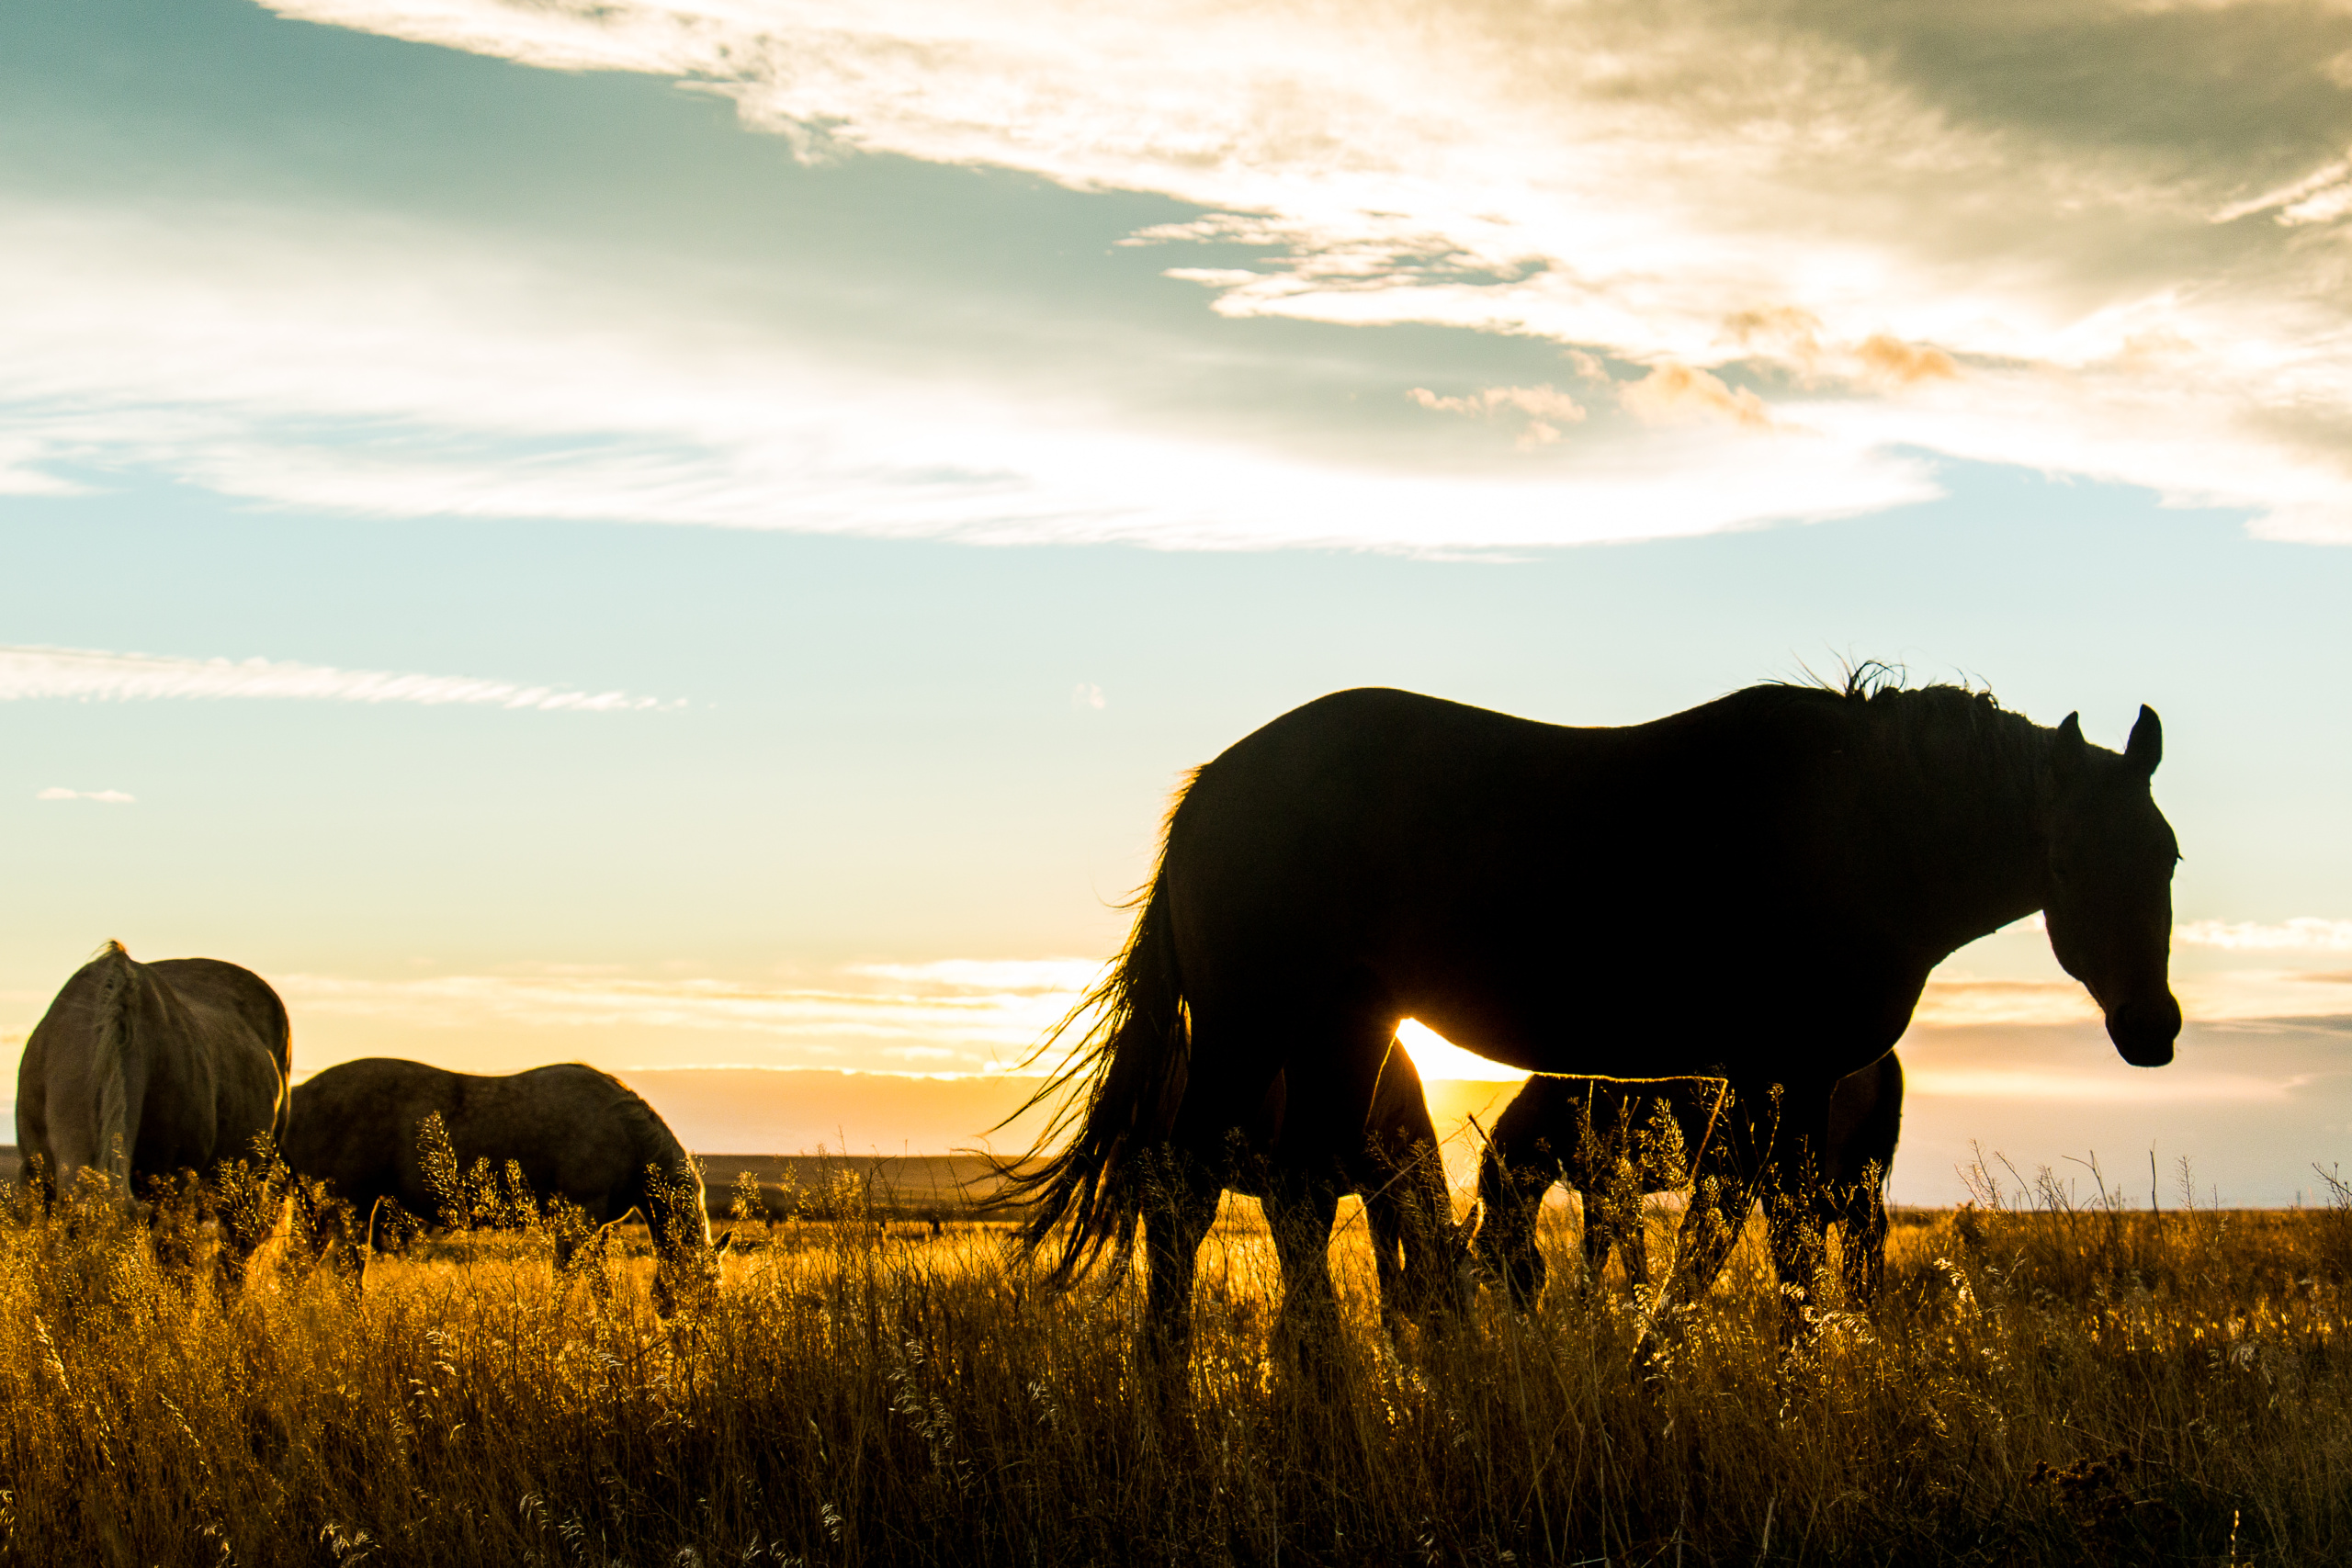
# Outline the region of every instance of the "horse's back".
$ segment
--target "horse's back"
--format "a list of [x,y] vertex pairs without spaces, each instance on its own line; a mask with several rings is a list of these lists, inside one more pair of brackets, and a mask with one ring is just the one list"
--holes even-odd
[[560,1064],[504,1076],[470,1075],[401,1059],[373,1058],[329,1068],[297,1089],[290,1142],[295,1168],[310,1178],[327,1179],[345,1197],[393,1196],[413,1212],[427,1212],[432,1201],[417,1155],[418,1128],[427,1116],[437,1115],[461,1169],[485,1159],[497,1173],[516,1165],[536,1195],[560,1195],[603,1219],[615,1217],[633,1203],[647,1163],[667,1168],[677,1146],[658,1116],[617,1078],[578,1064]]
[[581,1064],[559,1064],[534,1068],[502,1079],[478,1080],[468,1123],[472,1143],[487,1153],[493,1144],[522,1150],[516,1156],[535,1182],[566,1193],[636,1193],[649,1164],[667,1170],[684,1153],[652,1108],[617,1077]]
[[413,1148],[416,1124],[429,1114],[447,1114],[443,1081],[457,1076],[424,1064],[396,1058],[364,1058],[338,1065],[317,1073],[293,1089],[285,1145],[289,1165],[305,1179],[326,1181],[338,1195],[364,1203],[380,1196],[416,1196],[421,1189]]
[[[1545,1071],[1689,1072],[1722,1054],[1723,1025],[1780,1009],[1814,981],[1758,933],[1835,925],[1849,895],[1828,828],[1840,815],[1842,709],[1820,694],[1750,690],[1645,725],[1588,728],[1552,725],[1408,693],[1368,688],[1331,694],[1276,718],[1203,767],[1171,817],[1163,867],[1186,998],[1209,1034],[1276,1010],[1327,1013],[1332,998],[1370,1014],[1407,1012],[1495,1058]],[[1663,1032],[1646,998],[1668,984],[1686,998]],[[1576,991],[1587,1027],[1563,1031],[1564,989]],[[1680,932],[1670,959],[1656,950],[1659,928]]]
[[258,1045],[275,1062],[281,1075],[290,1072],[290,1019],[282,998],[259,975],[238,964],[216,959],[198,957],[158,961],[146,966],[152,974],[162,978],[190,1010],[209,1016],[220,1039]]

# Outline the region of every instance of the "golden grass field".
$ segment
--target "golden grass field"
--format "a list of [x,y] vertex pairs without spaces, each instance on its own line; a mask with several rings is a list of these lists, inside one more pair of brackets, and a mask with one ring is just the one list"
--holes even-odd
[[1136,1288],[1051,1300],[1006,1263],[998,1228],[803,1220],[741,1225],[716,1308],[664,1325],[647,1305],[648,1259],[624,1246],[559,1280],[544,1236],[496,1232],[429,1242],[372,1269],[362,1294],[274,1242],[225,1303],[202,1270],[161,1270],[144,1234],[95,1209],[66,1224],[8,1196],[0,1240],[0,1557],[22,1564],[525,1564],[2113,1562],[2322,1563],[2352,1561],[2352,1366],[2346,1338],[2352,1210],[2131,1213],[2044,1185],[1976,1208],[1903,1214],[1891,1241],[1886,1298],[1868,1319],[1826,1306],[1809,1343],[1781,1351],[1775,1299],[1752,1235],[1657,1376],[1630,1371],[1639,1319],[1615,1283],[1597,1297],[1574,1289],[1572,1214],[1548,1221],[1555,1283],[1535,1315],[1516,1319],[1490,1298],[1461,1330],[1391,1348],[1379,1333],[1360,1224],[1336,1246],[1349,1321],[1335,1382],[1311,1393],[1270,1346],[1272,1258],[1253,1204],[1235,1202],[1204,1252],[1198,1348],[1187,1378],[1162,1378],[1134,1357]]

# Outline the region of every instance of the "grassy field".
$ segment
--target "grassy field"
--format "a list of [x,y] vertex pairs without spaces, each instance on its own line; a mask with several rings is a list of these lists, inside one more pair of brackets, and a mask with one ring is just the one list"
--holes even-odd
[[1200,1348],[1184,1379],[1161,1378],[1131,1356],[1136,1291],[1049,1300],[1004,1263],[999,1232],[968,1223],[752,1222],[740,1228],[720,1304],[695,1319],[657,1322],[646,1302],[647,1260],[625,1247],[560,1280],[543,1237],[499,1233],[430,1242],[372,1270],[363,1295],[275,1249],[225,1303],[203,1274],[159,1270],[144,1235],[94,1212],[68,1225],[8,1202],[0,1237],[0,1552],[9,1562],[137,1564],[1392,1562],[2339,1562],[2352,1559],[2352,1369],[2346,1338],[2352,1211],[2132,1213],[2049,1184],[1964,1211],[1904,1214],[1892,1238],[1887,1298],[1870,1318],[1825,1307],[1809,1344],[1784,1355],[1754,1237],[1656,1377],[1629,1371],[1639,1319],[1620,1292],[1574,1289],[1571,1216],[1550,1222],[1555,1284],[1530,1319],[1487,1305],[1458,1332],[1392,1347],[1378,1333],[1359,1225],[1338,1244],[1350,1321],[1336,1386],[1310,1394],[1270,1347],[1272,1255],[1252,1205],[1235,1204],[1204,1254]]

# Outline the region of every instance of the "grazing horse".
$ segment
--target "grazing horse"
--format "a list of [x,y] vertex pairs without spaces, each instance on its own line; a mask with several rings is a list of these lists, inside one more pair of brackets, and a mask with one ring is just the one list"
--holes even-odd
[[[1583,1217],[1582,1256],[1588,1283],[1598,1284],[1612,1247],[1622,1250],[1629,1282],[1646,1289],[1649,1278],[1640,1201],[1644,1195],[1710,1179],[1739,1191],[1754,1187],[1730,1114],[1729,1085],[1719,1077],[1687,1077],[1648,1080],[1541,1077],[1531,1079],[1498,1119],[1481,1163],[1476,1250],[1482,1265],[1507,1286],[1517,1307],[1531,1307],[1543,1289],[1546,1266],[1536,1243],[1535,1221],[1543,1198],[1555,1181],[1579,1192]],[[1832,1092],[1817,1220],[1842,1226],[1841,1269],[1849,1302],[1861,1306],[1874,1299],[1883,1276],[1886,1222],[1883,1193],[1899,1134],[1904,1077],[1896,1055],[1839,1079]]]
[[[1176,804],[1129,942],[1091,1000],[1092,1025],[1046,1092],[1072,1093],[1038,1147],[1062,1145],[999,1195],[1025,1208],[1019,1239],[1032,1254],[1063,1232],[1049,1280],[1067,1285],[1109,1246],[1123,1261],[1141,1222],[1149,1262],[1148,1314],[1171,1352],[1188,1348],[1195,1253],[1215,1214],[1231,1131],[1249,1122],[1276,1071],[1287,1077],[1286,1118],[1268,1208],[1284,1280],[1284,1326],[1304,1333],[1337,1320],[1326,1248],[1348,1153],[1361,1142],[1389,1040],[1407,1015],[1487,1057],[1533,1072],[1645,1077],[1720,1071],[1778,1172],[1820,1169],[1832,1085],[1895,1044],[1935,964],[1962,945],[2041,909],[2058,961],[2088,987],[2124,1059],[2151,1067],[2170,1060],[2181,1017],[2166,980],[2175,838],[2149,794],[2162,748],[2159,718],[2144,706],[2121,755],[2087,743],[2075,716],[2050,729],[1959,687],[1898,690],[1860,678],[1841,690],[1760,685],[1647,724],[1592,729],[1551,726],[1396,690],[1343,691],[1279,716],[1198,770]],[[1818,1267],[1819,1238],[1783,1182],[1766,1193],[1776,1264],[1796,1306]],[[1679,1288],[1702,1292],[1729,1254],[1730,1234],[1688,1215]]]
[[[584,1065],[554,1065],[502,1077],[467,1075],[402,1059],[368,1058],[325,1069],[295,1089],[285,1155],[298,1177],[324,1184],[328,1199],[349,1204],[363,1224],[358,1238],[339,1238],[325,1228],[317,1238],[322,1248],[348,1239],[358,1265],[378,1244],[377,1208],[388,1199],[420,1219],[438,1215],[442,1197],[419,1131],[437,1115],[456,1169],[440,1173],[440,1184],[486,1160],[493,1176],[515,1166],[534,1198],[560,1197],[577,1206],[598,1232],[636,1210],[646,1219],[656,1251],[655,1303],[665,1314],[678,1304],[705,1303],[715,1294],[722,1240],[713,1246],[701,1177],[685,1150],[653,1109],[618,1079]],[[583,1236],[557,1232],[558,1268],[566,1267]]]
[[[1410,1318],[1425,1329],[1439,1326],[1446,1314],[1468,1305],[1467,1254],[1453,1218],[1440,1148],[1419,1072],[1406,1050],[1393,1046],[1380,1072],[1363,1139],[1341,1164],[1346,1190],[1362,1198],[1376,1269],[1383,1323],[1393,1337],[1402,1320]],[[1264,1200],[1273,1190],[1268,1176],[1278,1161],[1287,1099],[1286,1077],[1277,1072],[1244,1138],[1244,1152],[1228,1179],[1233,1190]]]
[[[267,982],[239,965],[201,957],[139,964],[119,942],[110,942],[69,979],[27,1041],[20,1065],[17,1107],[17,1141],[28,1168],[49,1196],[73,1190],[86,1173],[105,1179],[123,1202],[152,1182],[190,1173],[210,1185],[229,1162],[268,1155],[262,1141],[283,1143],[291,1033],[285,1006]],[[222,1213],[222,1280],[232,1283],[270,1226],[268,1213]]]

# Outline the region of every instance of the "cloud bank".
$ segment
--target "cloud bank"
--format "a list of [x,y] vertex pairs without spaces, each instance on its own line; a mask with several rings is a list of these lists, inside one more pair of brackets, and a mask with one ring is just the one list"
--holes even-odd
[[[515,709],[603,712],[662,708],[662,701],[615,691],[597,694],[492,680],[345,670],[290,661],[202,660],[30,646],[0,646],[0,701],[65,699],[109,701],[243,698],[496,706]],[[128,801],[130,797],[108,791],[79,796],[94,800]],[[42,799],[75,798],[72,791],[44,790]]]
[[[533,971],[391,978],[298,974],[273,980],[304,1016],[435,1031],[486,1031],[511,1045],[514,1029],[589,1030],[612,1038],[614,1049],[689,1051],[680,1061],[943,1074],[1006,1072],[1025,1063],[1031,1051],[1078,1008],[1106,970],[1102,959],[1069,956],[855,964],[807,981],[763,982],[546,965]],[[1971,1031],[2067,1030],[2103,1040],[2097,1003],[2072,979],[1997,977],[1944,969],[1930,979],[1907,1038],[1943,1076],[1923,1082],[1920,1092],[1978,1098],[2028,1094],[2018,1083],[1974,1062],[1939,1057],[1927,1042],[1969,1039]],[[2176,975],[2175,986],[2192,1026],[2261,1031],[2277,1021],[2352,1019],[2352,972],[2337,958],[2335,967],[2236,969]],[[1404,1020],[1397,1037],[1427,1079],[1513,1082],[1527,1075],[1455,1045],[1415,1020]],[[2139,1089],[2099,1088],[2099,1096],[2122,1099],[2246,1098],[2256,1090],[2216,1077],[2125,1074]],[[2309,932],[2338,924],[2308,919],[2256,930]],[[2094,1052],[2084,1069],[2106,1083],[2107,1057]],[[2062,1083],[2030,1091],[2046,1097],[2073,1092]],[[2004,1063],[2002,1074],[2041,1069]]]
[[373,515],[492,516],[662,523],[1002,544],[1125,542],[1211,549],[1335,546],[1408,552],[1495,549],[1687,535],[1778,518],[1856,513],[1935,494],[1926,465],[1830,434],[1795,444],[1759,432],[1631,425],[1604,445],[1545,444],[1540,461],[1437,471],[1162,427],[1084,381],[1012,388],[996,362],[915,374],[826,350],[731,303],[726,291],[432,225],[348,212],[153,197],[120,209],[0,192],[0,405],[11,410],[0,488],[65,494],[112,470],[149,468],[220,493],[278,506]]
[[[2352,308],[2336,281],[2352,201],[2352,100],[2327,64],[2352,44],[2352,18],[2325,5],[2139,6],[2072,0],[2038,7],[1412,5],[1231,6],[1190,0],[1103,9],[1067,0],[889,0],[848,11],[803,0],[277,0],[279,13],[560,69],[650,72],[733,98],[746,124],[783,135],[811,158],[869,152],[1023,171],[1076,188],[1159,191],[1211,209],[1205,218],[1138,233],[1144,243],[1220,254],[1170,271],[1212,291],[1216,310],[1356,324],[1434,323],[1544,338],[1630,367],[1614,378],[1635,415],[1693,422],[1674,451],[1714,454],[1713,477],[1797,453],[1815,481],[1760,499],[1758,514],[1825,514],[1920,483],[1883,457],[1906,446],[2153,487],[2174,503],[2243,506],[2276,538],[2352,540]],[[1623,505],[1605,468],[1563,470],[1547,500],[1560,540],[1589,536],[1586,500]],[[1667,446],[1632,452],[1634,484],[1671,485]]]
[[851,966],[821,985],[766,984],[698,977],[652,978],[567,971],[387,979],[299,974],[272,980],[300,1015],[438,1030],[592,1029],[641,1043],[680,1036],[730,1043],[725,1059],[763,1066],[825,1066],[933,1074],[999,1072],[1015,1066],[1079,1000],[1101,965],[1094,960],[1046,959]]

